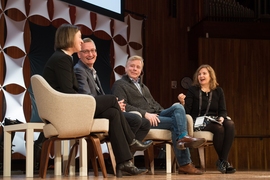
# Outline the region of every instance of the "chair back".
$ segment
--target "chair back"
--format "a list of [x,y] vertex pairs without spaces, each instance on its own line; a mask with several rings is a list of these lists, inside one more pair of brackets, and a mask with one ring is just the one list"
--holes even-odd
[[194,126],[193,128],[194,123],[193,122],[193,118],[188,114],[186,114],[187,122],[187,131],[189,136],[193,137],[194,131]]
[[36,102],[38,113],[40,117],[45,124],[43,129],[45,137],[49,138],[50,137],[55,136],[59,138],[73,138],[85,136],[90,134],[93,125],[93,121],[94,113],[96,108],[96,104],[95,100],[92,96],[88,95],[78,94],[68,94],[59,92],[53,89],[42,76],[38,75],[34,75],[31,77],[31,81],[34,97]]

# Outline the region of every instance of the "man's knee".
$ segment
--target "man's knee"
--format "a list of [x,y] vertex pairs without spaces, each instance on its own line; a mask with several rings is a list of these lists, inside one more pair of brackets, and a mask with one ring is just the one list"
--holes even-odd
[[184,113],[185,115],[185,110],[183,106],[184,105],[182,105],[179,103],[174,103],[172,106],[174,109],[181,113]]
[[142,119],[139,115],[132,113],[124,113],[124,115],[127,121],[128,121],[130,125],[135,126],[140,126],[142,123]]
[[144,129],[150,129],[151,128],[151,124],[150,121],[144,118],[142,118],[142,125]]

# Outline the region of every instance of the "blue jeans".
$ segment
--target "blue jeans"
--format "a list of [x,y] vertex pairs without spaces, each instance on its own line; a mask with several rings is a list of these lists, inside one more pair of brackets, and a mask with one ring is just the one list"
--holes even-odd
[[177,140],[179,136],[183,133],[187,135],[188,135],[187,128],[187,122],[186,115],[184,107],[181,104],[177,103],[172,105],[172,106],[168,108],[163,110],[159,115],[160,122],[158,126],[150,128],[157,129],[167,129],[171,131],[172,133],[172,139],[175,155],[179,165],[181,166],[184,165],[191,163],[190,152],[188,148],[184,150],[180,150],[176,148]]

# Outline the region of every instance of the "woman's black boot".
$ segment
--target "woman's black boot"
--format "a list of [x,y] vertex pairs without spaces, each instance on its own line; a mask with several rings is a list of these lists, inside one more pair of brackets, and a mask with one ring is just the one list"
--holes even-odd
[[226,172],[227,174],[231,174],[236,172],[236,169],[232,166],[231,166],[229,162],[226,162]]
[[230,165],[231,164],[227,161],[222,160],[218,160],[216,164],[218,170],[222,173],[231,174],[231,173],[235,173],[236,171],[236,169]]
[[226,173],[226,162],[222,160],[218,160],[216,163],[216,166],[218,170],[222,173]]

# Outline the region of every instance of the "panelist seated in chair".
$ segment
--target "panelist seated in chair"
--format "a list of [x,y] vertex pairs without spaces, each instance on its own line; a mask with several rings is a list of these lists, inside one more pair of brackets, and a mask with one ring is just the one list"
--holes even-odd
[[209,65],[201,65],[196,71],[193,78],[193,85],[188,90],[186,96],[182,93],[177,96],[181,104],[185,106],[186,113],[191,115],[194,121],[195,121],[198,116],[204,116],[202,115],[210,116],[214,116],[223,125],[209,121],[205,127],[200,130],[205,131],[209,131],[213,133],[213,144],[219,158],[216,163],[217,169],[222,173],[234,173],[236,170],[232,167],[228,161],[228,155],[232,145],[234,137],[235,132],[235,128],[234,123],[230,118],[227,118],[226,106],[224,93],[222,88],[217,86],[218,85],[214,69]]
[[[79,60],[75,66],[74,67],[74,71],[77,78],[78,84],[78,92],[83,94],[87,94],[91,95],[95,97],[99,95],[105,95],[105,94],[102,87],[97,73],[95,69],[94,68],[94,64],[96,61],[98,52],[97,54],[96,46],[93,40],[89,38],[84,38],[86,39],[83,39],[82,49],[81,51],[77,53]],[[125,111],[125,105],[122,99],[118,103],[127,121],[131,128],[131,129],[135,135],[135,138],[140,141],[141,141],[145,138],[149,131],[151,126],[149,121],[146,119],[137,114],[126,112]]]
[[[152,142],[147,142],[143,143],[135,139],[135,135],[131,130],[121,110],[117,101],[116,97],[112,95],[103,95],[94,97],[96,101],[96,110],[94,116],[96,118],[105,118],[109,119],[109,137],[111,142],[117,165],[116,169],[116,173],[117,177],[122,177],[122,170],[132,175],[142,174],[147,170],[138,169],[132,162],[133,155],[130,151],[139,150],[145,150],[150,146]],[[55,36],[55,44],[54,46],[56,50],[46,63],[44,70],[43,76],[45,80],[49,83],[52,88],[63,93],[78,93],[78,84],[73,68],[73,61],[72,54],[76,53],[81,51],[81,46],[83,42],[81,38],[81,33],[80,29],[76,26],[68,24],[62,24],[57,30]]]
[[152,128],[162,129],[166,129],[172,131],[172,139],[174,150],[176,156],[177,162],[180,166],[178,170],[179,173],[194,174],[202,174],[204,173],[200,170],[194,167],[190,158],[190,153],[189,148],[197,148],[204,144],[206,140],[203,138],[193,138],[188,136],[187,127],[187,123],[186,114],[183,106],[179,102],[166,109],[163,108],[158,102],[154,100],[147,86],[140,81],[140,77],[142,72],[143,66],[143,61],[142,57],[138,56],[132,56],[127,60],[125,68],[126,74],[119,80],[115,81],[112,87],[112,93],[116,95],[119,99],[123,99],[126,104],[126,111],[137,111],[141,113],[142,117],[144,117],[150,121]]

